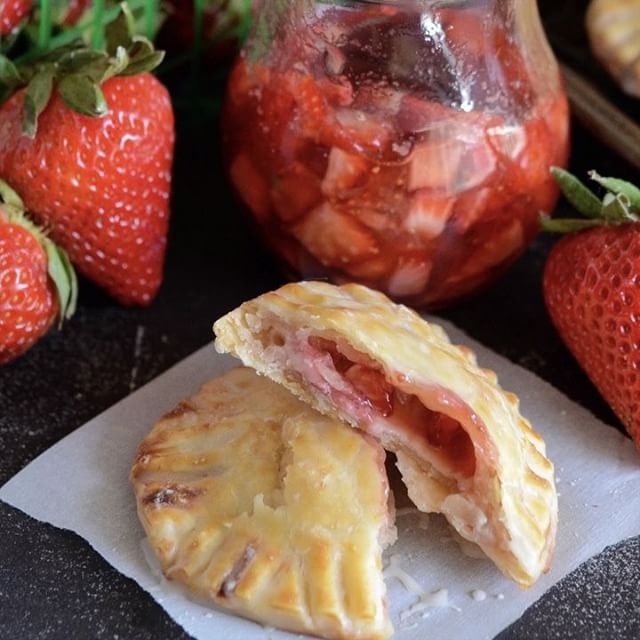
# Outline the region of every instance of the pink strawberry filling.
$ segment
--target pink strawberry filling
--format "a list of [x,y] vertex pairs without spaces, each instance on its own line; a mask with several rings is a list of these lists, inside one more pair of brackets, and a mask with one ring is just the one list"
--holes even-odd
[[475,454],[473,442],[467,432],[457,420],[425,406],[417,396],[409,394],[392,385],[378,365],[367,356],[344,344],[321,337],[298,334],[294,341],[285,347],[288,366],[294,369],[305,381],[323,394],[343,415],[363,429],[372,432],[377,436],[384,432],[383,439],[389,439],[389,433],[395,434],[392,438],[407,444],[427,449],[450,471],[463,478],[472,477],[475,472]]

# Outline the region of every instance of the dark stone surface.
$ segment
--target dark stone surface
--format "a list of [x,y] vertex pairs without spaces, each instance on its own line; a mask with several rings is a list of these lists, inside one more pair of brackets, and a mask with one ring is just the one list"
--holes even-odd
[[[165,281],[159,296],[148,309],[123,309],[90,284],[82,282],[80,310],[61,332],[53,331],[21,359],[0,369],[0,484],[8,479],[56,441],[210,340],[212,321],[242,301],[283,282],[273,263],[242,225],[222,177],[214,119],[196,129],[193,117],[183,117],[178,142],[172,223]],[[44,638],[179,639],[187,637],[137,585],[114,571],[80,537],[35,521],[0,502],[0,538],[3,552],[0,564],[0,639]],[[560,342],[545,313],[540,286],[542,268],[553,238],[540,238],[498,283],[478,296],[441,313],[481,342],[533,371],[610,424],[620,425]],[[515,624],[500,635],[500,640],[559,638],[615,638],[635,640],[640,636],[640,604],[637,597],[640,580],[640,538],[609,549],[554,587]],[[626,166],[579,128],[575,128],[572,169],[581,174],[591,168],[621,176],[632,175]]]

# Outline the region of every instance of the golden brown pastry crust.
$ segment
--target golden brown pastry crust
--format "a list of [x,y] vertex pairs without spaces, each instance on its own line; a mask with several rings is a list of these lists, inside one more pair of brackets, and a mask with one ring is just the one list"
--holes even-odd
[[594,54],[627,93],[640,98],[640,0],[591,0],[586,17],[586,25],[592,50]]
[[[549,565],[555,542],[557,506],[553,466],[546,457],[544,441],[520,414],[517,397],[501,389],[493,372],[479,368],[474,355],[469,349],[452,345],[441,327],[425,322],[418,314],[360,285],[335,286],[317,282],[291,284],[244,304],[214,324],[217,350],[239,356],[244,363],[281,384],[326,415],[340,418],[376,436],[386,448],[395,452],[412,500],[423,510],[443,513],[462,536],[478,544],[503,572],[524,587],[531,585]],[[377,371],[396,391],[395,413],[414,411],[416,397],[431,416],[423,428],[394,423],[394,415],[383,417],[361,402],[360,410],[357,405],[358,392],[332,371],[329,362],[308,344],[317,344],[318,339],[336,345],[340,353],[333,363],[346,356],[362,366],[364,371]],[[439,445],[440,431],[432,416],[448,416],[448,425],[458,425],[454,440]]]
[[384,465],[384,450],[374,440],[316,412],[279,386],[243,367],[211,381],[157,423],[141,444],[131,471],[139,516],[165,575],[224,608],[267,625],[328,638],[383,639],[391,635],[382,572],[382,547],[396,538],[388,503],[389,492]]

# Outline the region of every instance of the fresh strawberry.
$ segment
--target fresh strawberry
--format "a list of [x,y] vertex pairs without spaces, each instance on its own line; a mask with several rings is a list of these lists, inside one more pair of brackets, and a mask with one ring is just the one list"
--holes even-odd
[[148,73],[130,75],[160,61],[148,42],[135,41],[127,54],[123,46],[116,47],[112,56],[85,49],[62,52],[56,61],[29,67],[38,69],[28,80],[27,87],[17,90],[0,108],[0,175],[22,193],[27,207],[36,219],[50,230],[51,237],[66,250],[79,271],[102,287],[124,304],[149,304],[160,286],[168,225],[171,170],[174,136],[174,120],[169,94],[160,82]]
[[32,0],[2,0],[0,3],[0,36],[8,35],[15,29],[30,12],[32,7]]
[[26,351],[42,336],[47,332],[56,318],[68,319],[74,311],[77,294],[77,286],[74,272],[65,253],[54,245],[35,224],[25,216],[22,201],[4,182],[0,180],[0,364],[7,363]]
[[640,189],[624,181],[591,174],[592,178],[609,190],[602,201],[574,177],[560,170],[554,170],[554,174],[567,198],[590,219],[578,220],[543,220],[543,226],[552,231],[579,231],[561,239],[553,248],[547,261],[544,274],[544,297],[550,316],[564,342],[621,421],[640,450],[640,297],[637,286],[640,270]]

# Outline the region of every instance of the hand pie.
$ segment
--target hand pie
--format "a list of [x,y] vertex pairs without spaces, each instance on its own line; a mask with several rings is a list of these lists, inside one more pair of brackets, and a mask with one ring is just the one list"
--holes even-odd
[[471,350],[452,345],[442,329],[421,319],[417,313],[394,303],[381,294],[358,285],[335,286],[317,282],[291,284],[247,302],[214,324],[217,350],[238,355],[244,363],[281,384],[326,415],[342,419],[376,437],[385,448],[394,451],[411,499],[420,510],[442,513],[463,537],[479,545],[504,573],[524,587],[530,586],[549,565],[555,541],[557,506],[553,467],[545,455],[545,443],[519,413],[517,397],[502,390],[493,372],[479,368]]
[[301,633],[316,634],[327,638],[382,639],[393,633],[386,609],[385,587],[382,575],[382,548],[395,540],[395,529],[389,507],[390,495],[384,465],[385,452],[374,440],[333,419],[320,415],[281,387],[245,368],[236,369],[210,382],[157,423],[140,446],[131,473],[140,518],[165,575],[227,609],[262,623]]
[[586,17],[586,26],[592,50],[594,54],[618,82],[625,92],[640,98],[640,0],[591,0]]

